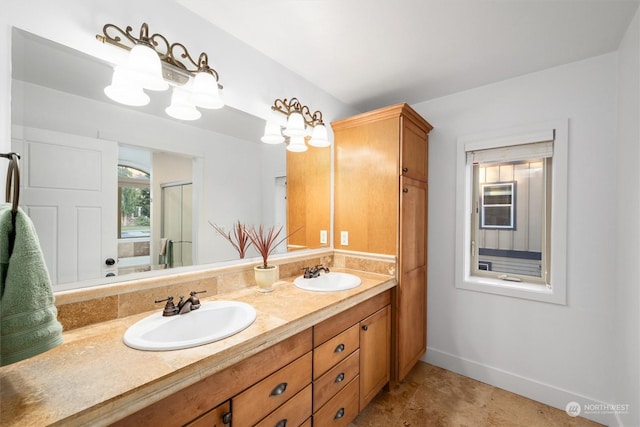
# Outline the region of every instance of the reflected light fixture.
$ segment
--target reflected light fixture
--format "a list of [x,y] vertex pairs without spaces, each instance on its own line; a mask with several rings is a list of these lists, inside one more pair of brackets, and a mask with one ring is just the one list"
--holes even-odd
[[[315,147],[328,147],[331,143],[328,138],[327,130],[322,119],[322,114],[319,110],[311,113],[309,107],[301,104],[297,98],[291,98],[290,100],[286,99],[276,99],[271,109],[276,113],[280,113],[286,117],[286,122],[279,120],[282,116],[278,117],[274,115],[267,120],[265,127],[265,132],[260,141],[269,144],[278,144],[288,140],[287,150],[294,152],[305,152],[308,148],[304,141],[308,139],[308,144]],[[313,128],[312,134],[309,128]]]
[[131,106],[144,106],[151,101],[145,90],[162,91],[172,87],[171,105],[164,110],[169,116],[182,120],[195,120],[201,117],[201,113],[196,107],[208,109],[218,109],[224,106],[220,92],[223,87],[219,83],[219,75],[208,63],[208,56],[204,51],[200,54],[197,61],[193,59],[184,45],[180,43],[171,43],[162,35],[157,33],[150,35],[147,23],[143,23],[141,27],[139,37],[132,35],[133,28],[128,26],[123,30],[112,24],[106,24],[103,28],[103,34],[95,35],[98,41],[110,44],[129,51],[126,62],[115,67],[111,84],[104,89],[105,94],[114,101]]

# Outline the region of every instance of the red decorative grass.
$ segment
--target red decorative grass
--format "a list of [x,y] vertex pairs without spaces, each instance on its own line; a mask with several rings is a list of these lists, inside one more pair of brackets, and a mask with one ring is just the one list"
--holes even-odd
[[234,248],[238,251],[240,259],[244,258],[247,250],[248,250],[252,243],[245,232],[245,228],[238,219],[237,224],[234,224],[233,229],[233,237],[231,232],[227,232],[221,227],[209,221],[209,223],[214,229],[217,232],[231,243]]
[[244,227],[244,232],[260,254],[263,260],[263,264],[262,268],[268,268],[268,258],[271,253],[290,236],[299,230],[301,227],[283,237],[279,241],[278,238],[283,230],[283,226],[278,227],[274,226],[266,228],[262,225],[257,228],[254,226],[248,227]]

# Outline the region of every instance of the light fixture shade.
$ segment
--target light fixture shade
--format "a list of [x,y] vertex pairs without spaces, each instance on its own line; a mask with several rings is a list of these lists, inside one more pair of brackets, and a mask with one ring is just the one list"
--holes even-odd
[[309,145],[317,147],[326,147],[330,146],[330,142],[328,138],[326,127],[322,124],[317,124],[314,128],[312,136],[310,140],[308,141]]
[[171,105],[164,110],[171,117],[181,120],[196,120],[200,118],[201,114],[191,102],[190,99],[190,93],[185,87],[176,86],[173,90],[171,100]]
[[147,105],[150,101],[149,96],[143,91],[141,86],[137,85],[127,69],[121,66],[115,68],[112,79],[112,83],[104,89],[104,93],[111,99],[119,103],[132,106],[142,106]]
[[192,92],[192,101],[196,106],[209,109],[218,109],[223,107],[224,103],[220,95],[217,79],[213,75],[207,72],[199,72],[195,75]]
[[282,136],[280,126],[279,124],[273,121],[267,121],[265,126],[265,130],[264,134],[261,138],[261,141],[268,144],[278,144],[284,142],[285,138]]
[[141,44],[137,44],[131,50],[128,56],[126,66],[135,78],[140,86],[146,89],[157,91],[167,90],[169,84],[163,80],[162,73],[162,67],[160,59],[156,51],[151,47]]
[[287,126],[283,132],[286,136],[293,137],[303,137],[305,133],[305,125],[303,117],[300,112],[294,111],[289,116],[287,122]]
[[300,136],[292,136],[294,137],[290,137],[290,141],[286,149],[289,151],[294,152],[302,152],[307,151],[308,147],[306,145],[304,141],[304,137]]

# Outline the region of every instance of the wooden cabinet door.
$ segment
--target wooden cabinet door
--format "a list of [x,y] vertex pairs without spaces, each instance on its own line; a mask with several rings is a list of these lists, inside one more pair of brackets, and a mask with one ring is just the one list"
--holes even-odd
[[362,411],[365,407],[390,379],[390,335],[391,331],[390,312],[390,306],[388,305],[360,322],[360,391],[359,410]]
[[427,285],[426,281],[427,241],[427,183],[402,176],[401,181],[401,205],[399,269],[399,283],[395,300],[396,330],[395,344],[396,348],[395,372],[394,380],[401,381],[414,365],[426,351],[426,295]]
[[428,147],[428,136],[425,130],[406,117],[402,117],[401,120],[400,168],[402,175],[423,181],[427,181]]

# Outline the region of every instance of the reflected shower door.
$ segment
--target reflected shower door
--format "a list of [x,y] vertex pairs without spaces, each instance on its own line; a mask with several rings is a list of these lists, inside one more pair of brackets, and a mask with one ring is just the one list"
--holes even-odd
[[173,183],[161,185],[162,191],[162,224],[161,237],[167,240],[168,244],[164,245],[160,256],[160,264],[166,264],[167,267],[174,267],[189,266],[193,264],[192,255],[192,183]]

